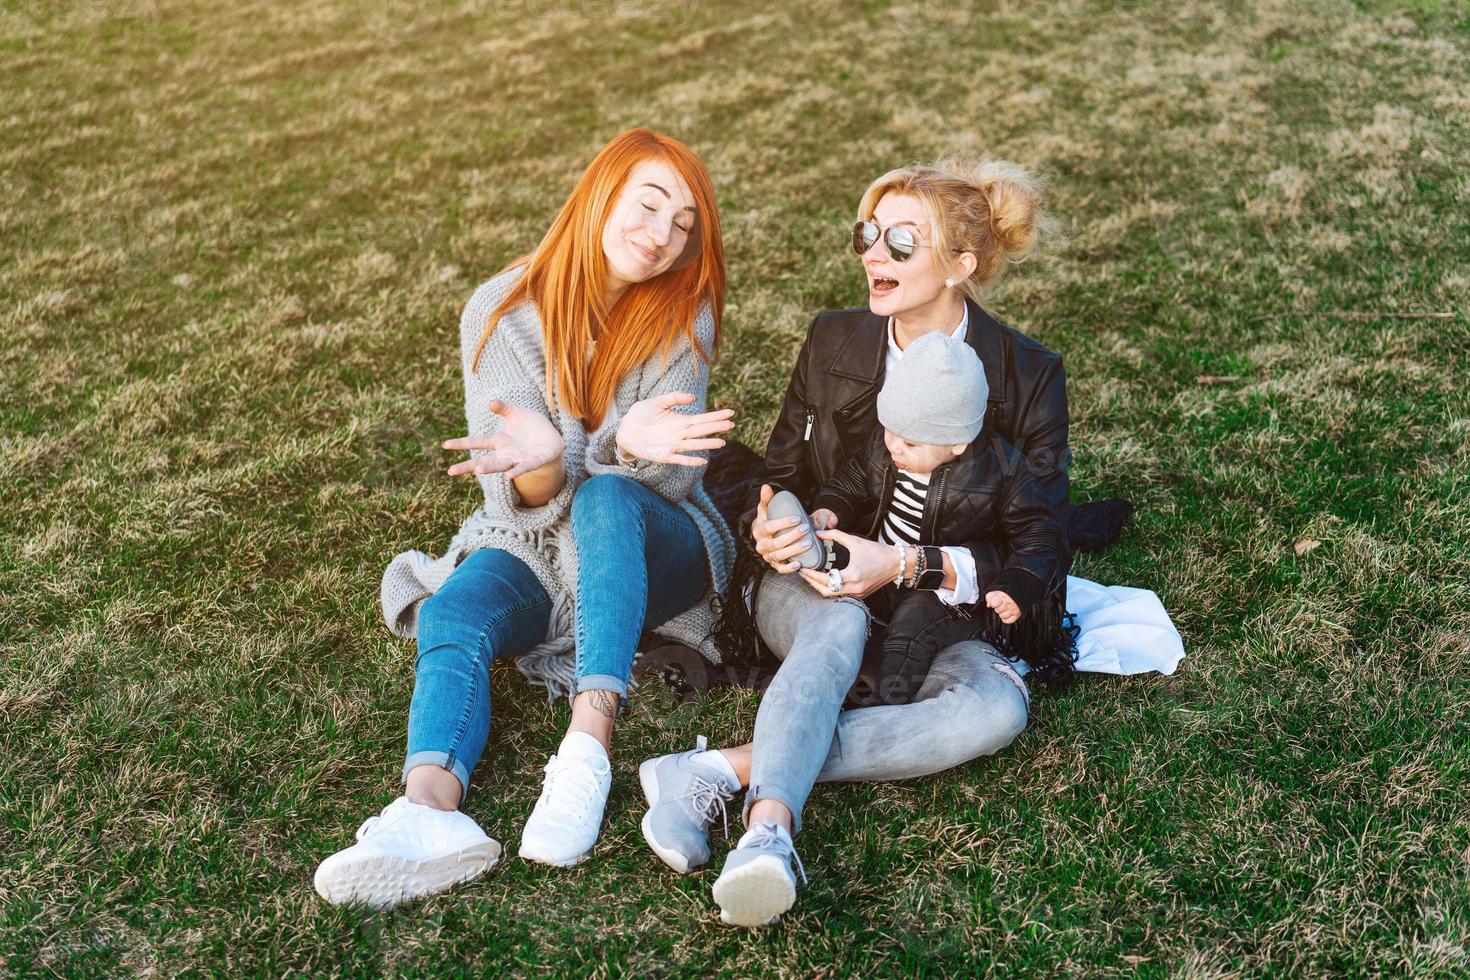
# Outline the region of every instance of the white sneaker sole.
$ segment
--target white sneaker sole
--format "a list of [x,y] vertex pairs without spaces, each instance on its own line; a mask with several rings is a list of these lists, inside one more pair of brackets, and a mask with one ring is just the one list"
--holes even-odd
[[667,865],[677,872],[686,874],[694,870],[689,863],[687,856],[680,851],[662,846],[656,839],[652,831],[651,817],[653,809],[659,805],[656,765],[660,759],[648,759],[639,765],[639,781],[649,808],[640,822],[640,828],[643,836],[650,849]]
[[386,856],[373,857],[318,870],[314,879],[315,891],[330,904],[361,903],[378,910],[386,909],[403,902],[446,891],[455,885],[479,876],[493,867],[502,855],[502,847],[495,839],[488,839],[443,857],[422,861]]
[[554,854],[547,850],[528,844],[523,840],[517,853],[521,859],[551,866],[567,868],[576,866],[587,859],[592,853],[591,849],[569,857],[564,857]]
[[780,859],[774,856],[762,856],[733,870],[724,872],[712,887],[713,898],[721,908],[721,920],[726,924],[750,928],[760,927],[770,924],[791,908],[795,900],[795,884]]

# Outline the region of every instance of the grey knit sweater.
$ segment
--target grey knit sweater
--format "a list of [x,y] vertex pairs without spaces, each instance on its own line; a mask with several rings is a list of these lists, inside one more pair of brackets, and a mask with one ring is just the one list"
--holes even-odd
[[[593,431],[546,399],[546,363],[542,325],[533,303],[525,302],[506,312],[485,344],[476,372],[470,366],[490,313],[508,293],[522,271],[513,268],[480,285],[461,314],[460,337],[468,432],[473,435],[493,434],[503,419],[489,410],[488,403],[497,398],[542,414],[556,426],[565,441],[566,486],[542,507],[525,507],[511,481],[501,474],[479,475],[485,504],[465,521],[445,552],[437,558],[414,550],[396,555],[383,574],[380,599],[386,623],[397,636],[415,638],[419,603],[439,589],[463,557],[480,548],[500,548],[520,558],[533,571],[553,602],[548,634],[542,643],[518,659],[518,667],[534,683],[545,687],[549,698],[570,695],[575,677],[574,632],[577,562],[570,517],[572,499],[581,483],[591,475],[616,472],[642,483],[685,511],[700,530],[708,557],[709,589],[698,604],[656,629],[658,634],[696,648],[716,664],[720,658],[709,640],[714,618],[710,599],[727,587],[736,549],[732,535],[702,486],[702,468],[644,462],[635,469],[618,463],[614,450],[618,420],[637,401],[675,391],[693,392],[696,401],[675,410],[694,415],[705,411],[708,367],[685,339],[679,340],[666,361],[657,353],[620,381],[604,423]],[[709,304],[701,307],[694,329],[705,351],[713,348],[714,320]]]

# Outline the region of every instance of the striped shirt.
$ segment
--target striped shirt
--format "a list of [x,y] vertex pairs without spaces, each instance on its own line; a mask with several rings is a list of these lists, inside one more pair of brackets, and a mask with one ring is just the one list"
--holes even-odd
[[881,543],[918,545],[925,500],[929,489],[930,474],[917,474],[902,470],[896,470],[893,488],[879,537]]

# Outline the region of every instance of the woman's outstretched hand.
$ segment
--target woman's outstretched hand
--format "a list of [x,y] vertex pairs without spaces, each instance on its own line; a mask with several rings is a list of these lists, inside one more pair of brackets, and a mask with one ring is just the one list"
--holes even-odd
[[678,406],[691,404],[696,398],[692,393],[673,392],[636,402],[629,408],[620,421],[616,435],[617,448],[625,455],[657,463],[666,463],[695,467],[706,465],[706,459],[685,454],[698,451],[719,449],[726,440],[710,437],[733,428],[733,409],[724,409],[689,416],[673,410]]
[[448,475],[455,476],[501,473],[512,479],[558,462],[566,449],[562,435],[547,419],[538,413],[497,399],[489,403],[490,410],[505,419],[501,427],[494,435],[469,436],[445,440],[441,445],[448,450],[486,450],[487,454],[454,464],[448,468]]
[[898,572],[897,555],[893,547],[838,530],[829,529],[817,532],[818,538],[839,543],[846,547],[850,555],[847,566],[840,570],[842,588],[836,592],[830,589],[827,573],[804,569],[801,573],[808,583],[824,596],[845,596],[866,597],[894,579]]

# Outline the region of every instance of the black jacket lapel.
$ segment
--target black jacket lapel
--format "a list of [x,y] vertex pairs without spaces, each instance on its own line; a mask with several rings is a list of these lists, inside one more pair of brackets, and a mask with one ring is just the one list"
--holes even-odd
[[1009,346],[1006,342],[1005,331],[999,323],[967,296],[968,324],[965,341],[974,349],[981,360],[989,387],[988,409],[1004,405],[1007,398],[1007,378],[1010,372],[1008,360]]

